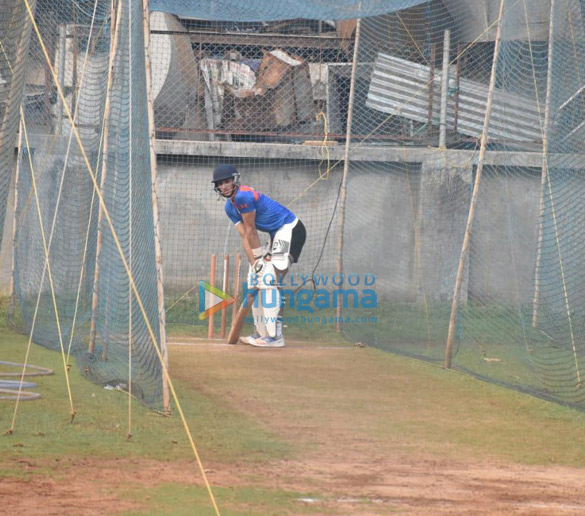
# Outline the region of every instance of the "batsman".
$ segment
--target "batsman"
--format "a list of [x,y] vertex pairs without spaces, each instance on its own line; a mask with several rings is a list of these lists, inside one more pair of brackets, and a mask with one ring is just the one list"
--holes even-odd
[[[212,181],[216,192],[225,200],[225,212],[236,228],[241,238],[244,250],[249,262],[248,289],[253,288],[255,297],[252,308],[255,331],[251,336],[240,338],[240,342],[254,346],[268,348],[285,346],[282,330],[282,307],[284,303],[280,289],[283,279],[291,265],[298,261],[306,239],[306,229],[302,222],[290,210],[266,195],[251,187],[240,184],[240,174],[232,164],[220,164],[214,169]],[[271,241],[267,247],[262,247],[258,231],[268,233]]]

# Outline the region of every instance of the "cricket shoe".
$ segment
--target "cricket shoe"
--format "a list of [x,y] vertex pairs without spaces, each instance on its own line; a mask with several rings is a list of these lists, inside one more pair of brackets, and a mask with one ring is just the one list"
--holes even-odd
[[239,341],[244,344],[253,345],[254,341],[261,338],[261,335],[257,332],[256,332],[251,335],[246,337],[240,337]]
[[261,348],[280,348],[285,346],[284,337],[282,336],[275,338],[267,336],[257,339],[250,343],[253,346]]

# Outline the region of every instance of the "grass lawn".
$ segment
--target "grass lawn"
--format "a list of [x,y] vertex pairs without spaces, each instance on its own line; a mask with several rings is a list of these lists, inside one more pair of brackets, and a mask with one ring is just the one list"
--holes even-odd
[[[232,346],[187,340],[170,345],[171,371],[185,414],[222,514],[233,516],[253,515],[432,514],[439,495],[432,489],[456,493],[474,484],[469,477],[478,478],[496,468],[500,479],[513,472],[530,480],[535,470],[549,476],[534,483],[554,500],[562,486],[574,486],[583,478],[585,414],[486,383],[421,362],[372,349],[294,341],[284,350],[257,350],[247,346]],[[33,345],[28,362],[53,369],[55,375],[35,378],[42,399],[19,404],[13,434],[0,437],[1,474],[6,491],[0,491],[12,513],[43,514],[59,502],[60,514],[96,514],[85,508],[92,504],[102,514],[121,514],[125,516],[215,514],[176,410],[167,419],[134,402],[129,416],[128,398],[123,392],[104,390],[81,377],[74,364],[69,375],[75,419],[70,423],[70,403],[60,354]],[[4,329],[0,339],[1,361],[22,362],[28,339]],[[407,512],[394,489],[414,489],[409,495],[428,508],[421,512]],[[476,497],[475,505],[462,505],[454,493],[450,514],[473,514],[484,504]],[[0,422],[5,431],[13,425],[14,403],[3,401]],[[437,481],[456,465],[451,487]],[[49,483],[60,498],[54,500],[39,487]],[[515,486],[516,496],[530,498],[532,491]],[[557,467],[570,476],[556,483]],[[499,495],[492,503],[504,503]]]

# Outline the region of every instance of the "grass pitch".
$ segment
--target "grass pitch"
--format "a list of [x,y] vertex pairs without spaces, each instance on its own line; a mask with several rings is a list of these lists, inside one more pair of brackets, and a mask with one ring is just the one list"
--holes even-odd
[[[572,489],[582,481],[585,464],[585,448],[582,444],[585,414],[413,360],[372,349],[291,341],[285,350],[266,350],[186,340],[170,345],[171,370],[181,402],[223,514],[232,516],[257,515],[329,515],[442,514],[444,508],[451,514],[484,514],[489,502],[477,495],[491,482],[488,477],[475,486],[476,479],[497,467],[498,483],[511,471],[534,483],[541,494],[549,493],[548,503],[559,499],[561,485]],[[29,362],[54,369],[55,375],[35,379],[43,399],[20,404],[12,435],[0,437],[2,496],[12,513],[43,514],[120,514],[128,516],[214,514],[178,416],[164,418],[134,402],[130,416],[125,393],[101,389],[82,378],[74,366],[70,372],[75,419],[70,425],[70,407],[60,355],[34,345]],[[28,340],[5,329],[0,339],[1,360],[22,362]],[[0,423],[5,431],[12,425],[14,403],[2,401]],[[510,498],[485,493],[500,515],[508,513]],[[515,499],[532,503],[533,488],[513,485]],[[53,499],[40,487],[50,482],[60,499]],[[467,489],[476,491],[465,503],[456,497]],[[453,486],[442,483],[454,464]],[[418,501],[415,510],[405,497]],[[560,467],[564,476],[555,482]]]

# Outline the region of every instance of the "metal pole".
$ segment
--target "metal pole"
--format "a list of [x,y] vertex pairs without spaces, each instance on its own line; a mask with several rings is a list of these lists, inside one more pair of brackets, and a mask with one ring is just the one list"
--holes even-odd
[[[118,4],[117,14],[115,16],[112,8],[112,17],[115,22],[115,26],[111,44],[106,93],[103,124],[102,167],[100,185],[100,191],[103,192],[107,173],[107,165],[108,143],[109,132],[108,127],[111,102],[110,94],[113,78],[113,71],[119,36],[119,28],[121,17],[122,0]],[[96,327],[96,319],[99,294],[100,262],[103,238],[101,227],[104,215],[103,210],[102,203],[100,203],[98,213],[96,254],[92,300],[92,312],[90,324],[90,331],[89,352],[93,354],[95,349]]]
[[[347,192],[347,180],[349,165],[349,154],[351,138],[351,133],[356,75],[361,24],[361,19],[358,19],[356,26],[356,31],[353,56],[348,107],[345,148],[344,157],[344,166],[341,187],[339,211],[339,229],[338,248],[337,273],[342,275],[343,269],[343,256],[342,258],[344,238],[343,240],[345,207]],[[341,332],[341,324],[340,320],[342,311],[342,307],[339,302],[337,308],[336,328],[337,332]]]
[[461,51],[459,43],[456,50],[457,54],[456,65],[456,86],[455,97],[454,116],[453,133],[457,136],[458,125],[459,107],[460,93],[461,71]]
[[444,35],[442,69],[441,96],[440,115],[440,122],[439,145],[440,148],[446,148],[447,117],[447,108],[449,79],[449,64],[450,42],[450,30],[445,30]]
[[429,74],[428,97],[427,129],[426,127],[427,134],[431,135],[432,133],[433,114],[434,94],[435,67],[436,51],[436,45],[433,43],[431,46],[431,51],[429,67]]
[[539,316],[540,273],[542,254],[543,226],[544,209],[546,193],[545,194],[548,177],[548,135],[550,123],[550,105],[552,85],[553,41],[555,0],[551,0],[551,6],[549,26],[548,60],[547,67],[547,78],[545,108],[544,119],[542,150],[543,157],[541,173],[541,188],[540,199],[539,220],[537,240],[537,253],[535,269],[532,326],[538,328]]
[[460,292],[464,269],[469,249],[470,236],[473,223],[475,210],[484,162],[488,135],[490,117],[496,78],[497,65],[497,61],[499,54],[501,39],[501,29],[504,10],[505,0],[501,0],[499,12],[492,67],[482,133],[480,140],[480,150],[474,185],[470,205],[469,211],[455,284],[447,341],[444,360],[444,368],[451,369],[452,353],[454,342],[456,317],[457,315]]
[[[59,24],[59,46],[58,67],[59,65],[58,74],[58,78],[61,89],[64,91],[66,48],[66,28],[64,24]],[[57,101],[57,117],[55,133],[60,134],[62,133],[63,113],[63,102],[59,95]]]
[[[72,84],[71,111],[75,113],[76,112],[77,94],[77,73],[79,53],[78,28],[77,17],[77,11],[75,8],[73,11],[73,55]],[[86,64],[84,59],[84,69],[86,68]],[[87,57],[89,58],[89,54]]]
[[168,359],[168,351],[166,331],[166,316],[164,296],[162,254],[159,211],[157,189],[157,162],[155,150],[155,124],[151,82],[150,34],[150,14],[148,0],[143,0],[143,26],[145,50],[146,83],[147,97],[147,110],[150,141],[150,155],[154,233],[155,259],[157,278],[157,303],[159,323],[160,350],[164,363],[162,380],[164,413],[170,415],[170,393],[168,379],[169,364]]
[[8,310],[10,318],[14,316],[16,308],[15,277],[16,272],[15,267],[18,220],[17,222],[19,196],[18,195],[18,188],[20,169],[20,164],[22,149],[22,139],[23,131],[21,118],[19,125],[19,134],[17,159],[14,182],[14,197],[13,216],[12,239],[12,256],[11,273],[9,297],[9,305]]

